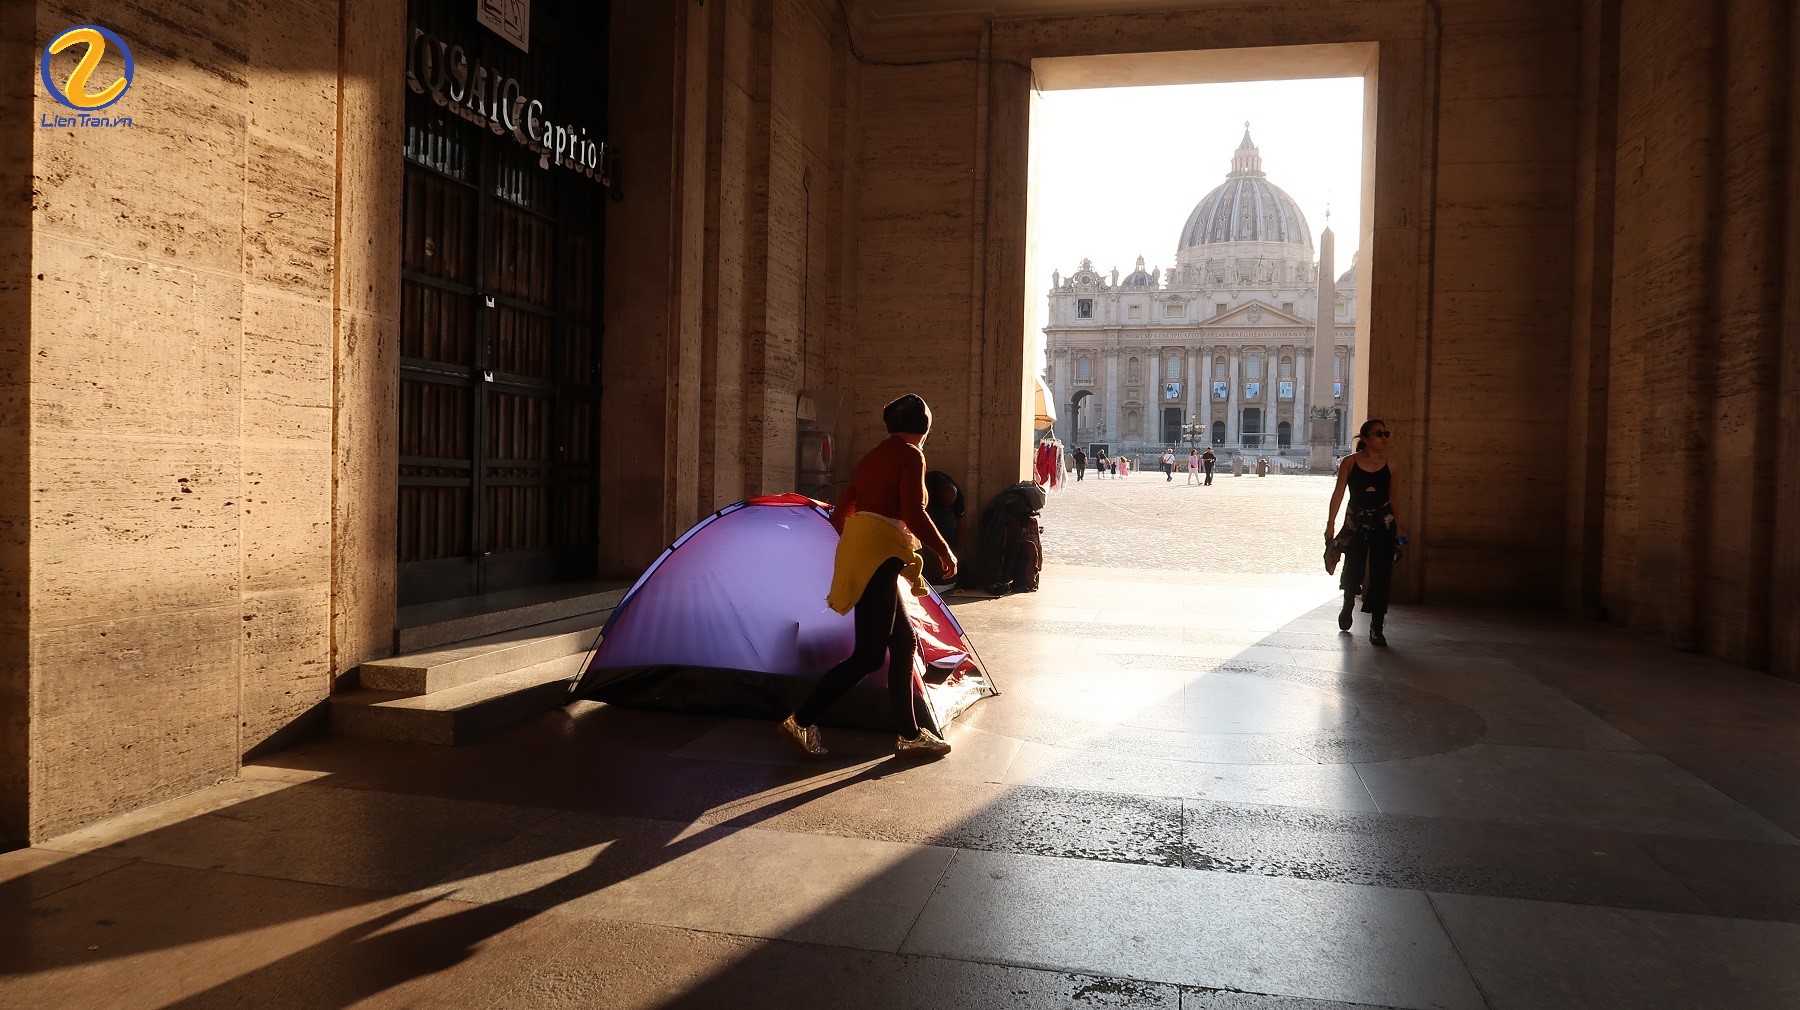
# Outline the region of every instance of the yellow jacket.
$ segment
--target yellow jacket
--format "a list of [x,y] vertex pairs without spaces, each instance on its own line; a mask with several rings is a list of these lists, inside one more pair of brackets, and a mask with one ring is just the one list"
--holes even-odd
[[832,582],[826,601],[833,610],[841,614],[849,614],[859,600],[876,570],[890,558],[900,558],[906,563],[901,573],[909,582],[914,596],[925,596],[930,590],[922,576],[922,560],[917,553],[918,541],[899,527],[874,514],[858,512],[848,516],[836,550]]

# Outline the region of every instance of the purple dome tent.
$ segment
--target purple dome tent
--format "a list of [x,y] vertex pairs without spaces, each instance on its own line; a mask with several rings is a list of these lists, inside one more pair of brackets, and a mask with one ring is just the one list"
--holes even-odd
[[[753,498],[727,507],[697,523],[654,561],[617,606],[572,696],[623,705],[776,719],[791,713],[828,669],[850,654],[854,636],[852,617],[834,612],[825,604],[838,537],[824,505],[799,494]],[[913,671],[919,724],[940,733],[970,704],[997,693],[962,629],[935,591],[922,598],[903,590],[920,644]],[[885,669],[873,674],[824,715],[826,724],[882,730],[890,728]]]

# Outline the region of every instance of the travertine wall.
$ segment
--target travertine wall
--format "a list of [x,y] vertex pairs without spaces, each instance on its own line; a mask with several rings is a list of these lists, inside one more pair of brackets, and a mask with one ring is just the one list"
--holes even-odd
[[[853,307],[843,278],[857,254],[854,202],[855,78],[837,5],[826,0],[761,0],[707,5],[616,5],[613,24],[611,139],[622,153],[622,199],[610,206],[607,227],[606,412],[602,424],[604,564],[617,574],[634,574],[698,517],[746,496],[794,490],[797,395],[802,388],[848,391],[843,338]],[[669,47],[647,45],[650,39],[674,40]]]
[[[133,117],[132,129],[34,130],[29,165],[32,184],[29,401],[29,812],[8,826],[36,838],[230,776],[244,754],[302,718],[326,697],[330,651],[334,192],[337,160],[338,8],[334,1],[258,9],[222,5],[203,21],[177,25],[143,6],[109,8],[107,24],[133,47],[137,63],[134,85],[113,111]],[[57,3],[38,4],[32,51],[75,19]],[[38,88],[36,114],[65,112]]]
[[[1800,451],[1795,408],[1800,392],[1800,355],[1793,273],[1800,250],[1794,231],[1796,113],[1795,20],[1789,7],[1743,0],[1697,6],[1668,0],[1591,0],[1582,9],[1583,100],[1578,134],[1584,146],[1579,194],[1586,248],[1576,280],[1575,360],[1589,380],[1574,390],[1573,416],[1588,421],[1588,464],[1572,492],[1582,505],[1581,536],[1570,545],[1587,564],[1569,587],[1569,604],[1649,632],[1669,643],[1800,678],[1800,536],[1791,520],[1800,510],[1793,460]],[[1610,244],[1599,231],[1611,222]]]
[[[30,665],[29,634],[30,411],[31,174],[22,168],[31,164],[35,128],[30,89],[18,87],[0,89],[0,847],[28,837]],[[12,67],[32,67],[37,47],[35,12],[29,7],[0,19],[0,63]]]

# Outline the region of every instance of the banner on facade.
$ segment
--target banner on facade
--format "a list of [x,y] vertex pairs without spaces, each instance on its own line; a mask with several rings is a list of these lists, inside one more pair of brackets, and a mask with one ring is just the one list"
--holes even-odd
[[1213,384],[1213,391],[1216,399],[1221,400],[1227,400],[1229,395],[1228,383],[1224,381],[1215,381]]
[[1244,384],[1245,396],[1248,399],[1255,399],[1259,397],[1261,384],[1260,382],[1247,382]]
[[477,21],[525,52],[529,52],[530,0],[477,0]]
[[1278,395],[1281,400],[1292,400],[1294,397],[1294,380],[1283,380],[1278,383]]
[[1181,396],[1181,383],[1178,381],[1169,381],[1164,383],[1163,394],[1165,400],[1178,400]]

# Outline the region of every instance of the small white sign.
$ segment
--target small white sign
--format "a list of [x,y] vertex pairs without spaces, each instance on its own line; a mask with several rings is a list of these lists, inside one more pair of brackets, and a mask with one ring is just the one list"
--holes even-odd
[[530,15],[530,0],[477,0],[477,21],[525,52],[529,53]]

